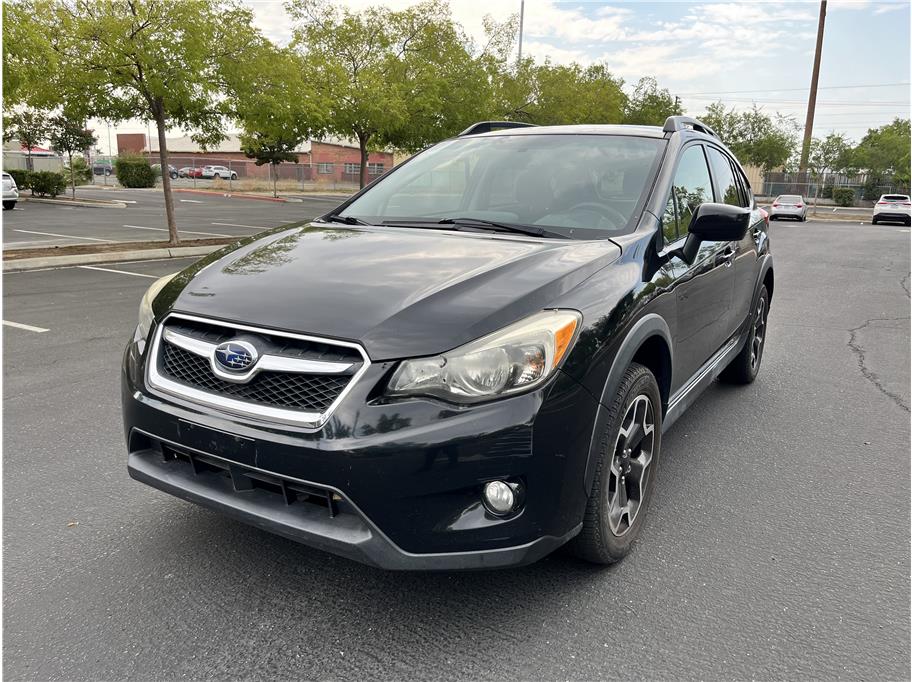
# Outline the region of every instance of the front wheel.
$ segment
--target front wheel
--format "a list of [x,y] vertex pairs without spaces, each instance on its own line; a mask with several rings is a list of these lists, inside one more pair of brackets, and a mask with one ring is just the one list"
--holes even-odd
[[633,363],[627,370],[608,411],[607,425],[600,444],[600,455],[581,531],[568,545],[568,549],[578,557],[599,564],[612,564],[622,559],[629,551],[641,529],[654,485],[661,446],[661,397],[655,377],[647,367]]
[[236,173],[232,173],[231,175],[231,179],[233,180],[237,180],[238,179],[238,175]]
[[15,200],[9,200],[7,201],[3,201],[3,210],[13,210],[15,206],[16,202]]
[[769,306],[769,296],[766,286],[762,285],[755,307],[751,315],[751,325],[748,337],[743,348],[720,375],[720,379],[725,382],[735,384],[749,384],[754,381],[759,371],[765,344]]

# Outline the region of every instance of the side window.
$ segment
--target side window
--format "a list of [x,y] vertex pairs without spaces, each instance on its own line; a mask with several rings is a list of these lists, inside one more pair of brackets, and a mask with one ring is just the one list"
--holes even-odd
[[744,199],[742,206],[749,208],[754,208],[754,202],[750,184],[743,172],[734,161],[732,165],[735,171],[736,177],[740,182]]
[[710,146],[707,151],[718,191],[718,200],[726,204],[738,206],[743,206],[743,198],[728,158],[720,150]]
[[686,233],[696,208],[702,203],[714,201],[709,171],[701,144],[686,148],[680,159],[673,185],[673,189],[677,203],[678,219],[681,234]]
[[670,193],[666,207],[661,220],[662,229],[666,244],[675,241],[678,237],[678,225],[674,197],[674,193]]

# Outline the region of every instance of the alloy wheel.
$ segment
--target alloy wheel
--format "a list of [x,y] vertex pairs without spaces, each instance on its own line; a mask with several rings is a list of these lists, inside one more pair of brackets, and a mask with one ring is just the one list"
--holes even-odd
[[750,363],[752,369],[756,369],[761,357],[765,338],[766,318],[766,301],[762,296],[759,300],[753,324],[751,340],[751,350]]
[[628,532],[633,525],[644,501],[655,444],[655,420],[652,402],[647,395],[639,394],[628,408],[622,421],[616,442],[610,468],[611,475],[608,490],[608,525],[614,536],[621,536]]

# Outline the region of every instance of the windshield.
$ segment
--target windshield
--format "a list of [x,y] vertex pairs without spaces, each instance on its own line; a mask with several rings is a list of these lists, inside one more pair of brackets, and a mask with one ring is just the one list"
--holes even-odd
[[626,233],[635,228],[638,210],[655,173],[664,143],[663,139],[613,135],[529,134],[461,138],[445,141],[424,152],[385,177],[339,214],[371,223],[436,223],[447,218],[541,226],[562,236],[584,239]]

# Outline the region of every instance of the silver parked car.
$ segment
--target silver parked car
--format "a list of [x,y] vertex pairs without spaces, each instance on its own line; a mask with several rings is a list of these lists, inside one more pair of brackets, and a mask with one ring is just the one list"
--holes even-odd
[[770,220],[775,220],[784,217],[795,219],[802,222],[806,221],[807,217],[807,205],[802,196],[798,195],[780,195],[774,201],[771,206],[769,213]]
[[18,189],[15,180],[9,173],[3,172],[2,175],[2,200],[3,210],[11,210],[14,208],[19,196]]

